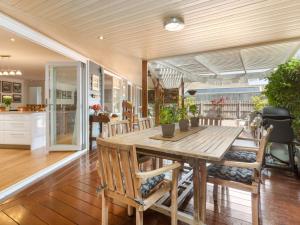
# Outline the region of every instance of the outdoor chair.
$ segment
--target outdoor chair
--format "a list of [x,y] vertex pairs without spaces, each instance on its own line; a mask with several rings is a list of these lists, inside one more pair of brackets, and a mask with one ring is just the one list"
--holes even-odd
[[252,225],[259,225],[259,206],[260,190],[261,170],[263,163],[264,156],[269,137],[274,127],[270,126],[267,131],[266,135],[262,137],[261,142],[259,148],[256,153],[256,162],[246,162],[230,161],[224,160],[220,162],[213,162],[208,168],[208,182],[214,184],[214,198],[217,202],[218,190],[218,185],[233,188],[252,193]]
[[[123,145],[113,144],[103,139],[97,139],[98,149],[98,156],[97,169],[100,180],[100,184],[98,190],[102,197],[102,225],[108,225],[108,201],[111,200],[123,203],[128,205],[128,214],[131,215],[133,214],[132,208],[136,208],[136,225],[143,225],[143,212],[152,206],[163,196],[167,193],[171,192],[171,225],[177,225],[177,196],[178,174],[181,165],[177,162],[167,166],[154,170],[146,172],[141,172],[138,168],[137,156],[135,146],[129,145]],[[166,180],[164,173],[172,170],[172,181]]]
[[[108,137],[112,137],[114,136],[128,133],[132,131],[130,128],[130,124],[129,120],[122,120],[118,121],[111,121],[107,123],[107,139]],[[152,158],[150,156],[138,155],[138,162],[141,169],[145,169],[144,164],[145,163],[151,160],[152,162]],[[103,136],[102,138],[104,138]]]

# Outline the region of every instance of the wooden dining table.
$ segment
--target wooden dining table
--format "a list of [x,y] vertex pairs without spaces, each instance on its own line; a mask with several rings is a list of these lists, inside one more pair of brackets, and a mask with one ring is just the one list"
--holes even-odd
[[[212,126],[207,126],[197,132],[195,132],[179,140],[175,141],[161,140],[153,139],[153,137],[161,134],[161,127],[157,127],[116,136],[106,139],[110,142],[120,144],[126,144],[135,145],[138,153],[152,156],[160,158],[174,160],[189,164],[192,168],[192,188],[194,197],[194,212],[193,216],[187,214],[182,212],[178,212],[178,219],[189,224],[205,224],[206,208],[207,162],[221,161],[225,153],[229,150],[235,139],[239,136],[243,129],[242,127]],[[152,208],[155,210],[163,213],[169,216],[169,208],[162,204],[157,204]],[[186,177],[183,176],[183,180],[178,184],[185,182]]]

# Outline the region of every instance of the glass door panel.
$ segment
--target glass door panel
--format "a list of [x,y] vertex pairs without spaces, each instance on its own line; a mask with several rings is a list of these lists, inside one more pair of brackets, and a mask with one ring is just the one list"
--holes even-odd
[[83,123],[84,111],[82,105],[84,99],[82,93],[84,81],[82,82],[83,65],[79,62],[69,63],[71,62],[65,62],[63,63],[52,63],[47,65],[46,72],[47,77],[46,81],[47,117],[47,129],[48,133],[47,138],[47,145],[49,150],[63,150],[61,151],[70,150],[82,150],[84,145],[84,129]]

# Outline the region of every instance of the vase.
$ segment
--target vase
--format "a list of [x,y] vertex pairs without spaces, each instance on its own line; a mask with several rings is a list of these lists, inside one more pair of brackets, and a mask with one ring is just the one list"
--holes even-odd
[[199,125],[199,117],[191,117],[191,127],[198,127]]
[[161,124],[162,132],[162,136],[166,138],[170,138],[174,136],[175,130],[175,124],[163,124],[162,126]]
[[179,127],[181,132],[188,131],[189,127],[189,120],[187,119],[183,119],[179,121]]
[[6,111],[10,111],[10,106],[6,106],[5,109]]

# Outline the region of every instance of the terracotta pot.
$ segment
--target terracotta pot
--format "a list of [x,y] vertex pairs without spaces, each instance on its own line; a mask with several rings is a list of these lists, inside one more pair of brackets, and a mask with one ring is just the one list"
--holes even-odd
[[191,117],[190,121],[191,119],[191,127],[198,127],[199,125],[199,117]]
[[188,119],[184,119],[179,121],[179,125],[180,131],[188,131],[189,127],[189,120]]
[[163,124],[165,125],[161,125],[162,131],[162,136],[166,138],[170,138],[174,136],[175,130],[175,124]]

